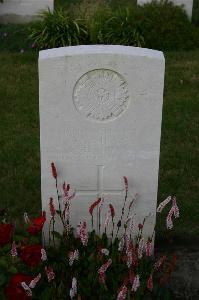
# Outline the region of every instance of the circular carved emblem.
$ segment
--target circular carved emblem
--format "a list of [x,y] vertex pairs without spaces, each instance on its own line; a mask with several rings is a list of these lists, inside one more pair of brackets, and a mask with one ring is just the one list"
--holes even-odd
[[123,77],[119,74],[114,71],[106,69],[97,69],[89,72],[83,75],[77,82],[74,89],[73,96],[74,103],[77,110],[83,115],[88,118],[100,121],[104,121],[116,118],[127,108],[129,97],[128,91],[127,84]]

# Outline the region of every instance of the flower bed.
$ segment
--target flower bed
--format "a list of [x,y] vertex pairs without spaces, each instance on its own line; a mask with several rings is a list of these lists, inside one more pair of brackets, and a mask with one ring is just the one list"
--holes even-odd
[[[172,299],[167,284],[176,262],[175,255],[169,261],[164,254],[160,257],[153,255],[153,236],[145,240],[143,234],[145,219],[138,226],[138,235],[133,239],[132,234],[135,226],[132,215],[133,202],[137,199],[128,200],[128,180],[124,176],[125,197],[120,219],[116,223],[114,207],[109,203],[103,231],[101,234],[100,214],[104,199],[97,199],[89,208],[93,230],[88,232],[86,221],[80,222],[75,231],[69,223],[71,201],[74,201],[75,194],[70,192],[70,184],[63,184],[64,199],[61,204],[61,197],[57,189],[57,198],[59,210],[55,210],[54,199],[50,197],[49,204],[50,219],[49,226],[49,238],[48,245],[42,245],[41,240],[42,229],[46,220],[46,213],[44,212],[36,218],[29,219],[27,213],[24,214],[24,221],[19,223],[11,221],[4,210],[1,211],[0,238],[0,293],[1,299],[15,300],[38,299],[76,299],[80,300],[97,299],[115,299],[119,300],[130,299]],[[173,203],[166,219],[168,229],[173,228],[173,217],[179,217],[179,211],[175,197],[168,197],[159,206],[156,212],[161,212],[168,203]],[[55,230],[55,219],[58,215],[63,226],[63,235]],[[52,172],[57,188],[57,173],[55,165],[51,163]],[[127,219],[123,220],[124,216],[123,212],[126,205],[128,205],[128,214]],[[112,227],[112,233],[109,239],[106,233],[108,226]],[[99,228],[95,231],[95,222]],[[93,218],[96,211],[97,219]]]

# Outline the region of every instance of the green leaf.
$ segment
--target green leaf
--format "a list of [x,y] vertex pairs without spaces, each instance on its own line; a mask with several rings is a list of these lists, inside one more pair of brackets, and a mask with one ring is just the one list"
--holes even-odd
[[16,267],[12,266],[10,266],[8,270],[8,272],[12,274],[16,274],[17,272],[17,271]]
[[40,297],[42,297],[39,299],[43,300],[47,300],[51,299],[52,288],[47,288],[41,293]]
[[0,261],[0,267],[6,268],[7,270],[7,262],[5,258],[1,258]]
[[0,273],[0,286],[4,286],[6,282],[6,276],[4,274]]
[[15,242],[23,241],[24,237],[25,236],[19,235],[15,235],[14,238]]
[[7,252],[11,250],[11,245],[9,244],[3,247],[3,251]]

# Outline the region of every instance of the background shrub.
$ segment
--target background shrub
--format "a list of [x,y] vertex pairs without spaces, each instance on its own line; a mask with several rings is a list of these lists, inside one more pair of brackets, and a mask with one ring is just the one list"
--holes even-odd
[[[91,27],[90,34],[92,43],[96,43],[97,42],[107,44],[119,44],[133,46],[137,46],[141,47],[144,46],[144,38],[140,32],[140,22],[137,14],[138,10],[134,6],[131,8],[119,8],[113,12],[112,10],[111,13],[102,15],[101,18],[98,11],[94,17],[94,21]],[[102,20],[99,22],[100,19]]]
[[62,10],[62,7],[52,12],[49,10],[42,12],[41,15],[42,21],[35,23],[35,25],[30,36],[30,39],[33,39],[36,46],[40,49],[47,48],[51,48],[65,46],[78,45],[86,42],[88,37],[87,29],[84,24],[83,20],[78,19],[74,19],[69,15],[67,11]]
[[70,45],[87,44],[118,44],[143,47],[161,50],[185,50],[199,48],[199,29],[191,23],[182,7],[176,6],[171,2],[166,0],[158,1],[153,1],[143,6],[139,6],[135,5],[135,1],[124,0],[126,4],[126,7],[123,2],[121,7],[115,4],[113,0],[97,0],[94,2],[91,0],[73,0],[66,10],[59,8],[52,12],[48,11],[42,13],[42,20],[35,25],[30,37],[33,39],[38,48],[50,48]]
[[197,26],[199,26],[199,0],[194,0],[193,3],[193,12],[192,19],[193,23]]
[[140,10],[140,17],[143,21],[141,31],[143,36],[145,40],[145,44],[147,48],[152,48],[162,50],[192,49],[198,47],[199,43],[199,32],[197,28],[190,22],[184,10],[180,6],[175,6],[172,2],[168,1],[153,1],[149,4],[145,4]]

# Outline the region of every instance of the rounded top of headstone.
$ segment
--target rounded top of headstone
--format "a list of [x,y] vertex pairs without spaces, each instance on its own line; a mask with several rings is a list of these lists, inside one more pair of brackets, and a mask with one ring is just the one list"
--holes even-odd
[[73,94],[73,98],[74,104],[78,112],[85,117],[89,119],[100,121],[107,121],[115,119],[122,113],[127,109],[129,100],[129,94],[127,84],[125,80],[122,75],[112,70],[104,69],[96,69],[88,72],[79,78],[74,88]]
[[138,56],[159,59],[164,61],[164,57],[163,52],[156,50],[144,48],[130,46],[116,45],[80,45],[78,46],[71,46],[42,50],[39,53],[39,60],[44,59],[56,58],[66,56],[84,55],[101,54],[114,54],[123,55]]

